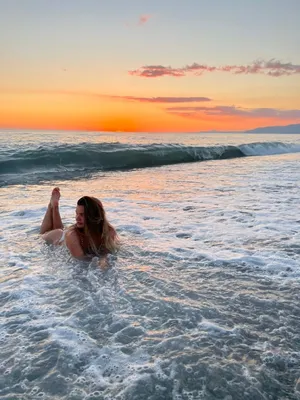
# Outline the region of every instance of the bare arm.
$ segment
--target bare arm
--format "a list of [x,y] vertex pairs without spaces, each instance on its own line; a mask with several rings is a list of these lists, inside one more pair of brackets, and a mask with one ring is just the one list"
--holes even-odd
[[76,258],[83,259],[85,258],[85,255],[83,250],[79,239],[78,236],[75,231],[71,230],[67,232],[66,233],[65,240],[67,248],[68,248],[72,256]]
[[[68,248],[72,256],[80,260],[86,261],[90,261],[91,259],[92,258],[85,255],[79,240],[78,236],[75,231],[71,230],[67,232],[66,231],[65,241]],[[98,265],[102,271],[104,271],[109,268],[108,262],[107,255],[105,255],[99,259]]]

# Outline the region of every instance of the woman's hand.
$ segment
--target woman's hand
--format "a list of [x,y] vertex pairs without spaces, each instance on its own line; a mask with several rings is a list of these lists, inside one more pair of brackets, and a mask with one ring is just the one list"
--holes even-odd
[[100,258],[98,265],[102,271],[103,271],[107,270],[109,266],[108,263],[107,256],[104,256]]

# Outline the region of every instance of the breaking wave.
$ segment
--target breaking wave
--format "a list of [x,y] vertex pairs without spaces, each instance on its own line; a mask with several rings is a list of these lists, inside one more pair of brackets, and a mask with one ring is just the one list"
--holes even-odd
[[231,145],[209,146],[188,146],[176,144],[166,144],[132,145],[117,143],[98,143],[62,144],[44,145],[28,148],[18,147],[2,149],[0,153],[0,185],[27,183],[36,183],[60,178],[69,179],[75,179],[99,171],[107,171],[154,167],[175,164],[227,159],[250,156],[258,156],[287,153],[300,152],[300,145],[286,144],[278,142],[263,143],[257,142],[235,146]]

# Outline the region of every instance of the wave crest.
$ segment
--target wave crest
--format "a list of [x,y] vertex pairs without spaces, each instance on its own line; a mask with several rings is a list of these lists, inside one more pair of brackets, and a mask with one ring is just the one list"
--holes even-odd
[[44,180],[50,180],[60,178],[63,170],[64,179],[73,179],[97,171],[124,170],[129,169],[154,167],[174,164],[226,159],[249,156],[257,156],[296,152],[300,151],[300,145],[287,144],[275,142],[262,143],[258,142],[236,146],[229,145],[221,146],[189,146],[173,144],[130,145],[118,143],[104,143],[100,144],[90,143],[55,145],[41,145],[37,147],[24,149],[16,148],[3,150],[0,154],[0,185],[20,183],[37,183]]

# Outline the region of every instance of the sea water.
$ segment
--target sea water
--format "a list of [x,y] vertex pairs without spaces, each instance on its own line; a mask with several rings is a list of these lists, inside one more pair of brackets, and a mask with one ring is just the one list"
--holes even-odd
[[[1,258],[0,399],[98,399],[104,400],[285,399],[300,399],[300,221],[299,188],[300,135],[194,134],[118,134],[63,132],[20,132],[2,131],[1,136],[0,165],[0,252]],[[110,268],[105,272],[98,269],[95,261],[84,263],[71,259],[66,249],[49,247],[39,239],[39,229],[53,186],[61,188],[60,212],[66,227],[74,222],[76,202],[83,194],[101,198],[109,220],[117,230],[122,242],[119,254],[109,256]]]

